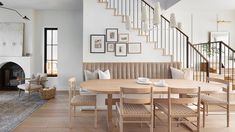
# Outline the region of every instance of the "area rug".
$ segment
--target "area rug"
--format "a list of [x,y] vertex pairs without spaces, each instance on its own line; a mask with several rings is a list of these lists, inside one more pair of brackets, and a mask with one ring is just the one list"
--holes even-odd
[[17,91],[0,91],[0,132],[10,132],[19,124],[25,119],[29,116],[36,110],[46,102],[46,101],[41,99],[40,95],[37,93],[31,94],[30,96],[27,94],[23,94],[23,92],[19,98],[19,96]]

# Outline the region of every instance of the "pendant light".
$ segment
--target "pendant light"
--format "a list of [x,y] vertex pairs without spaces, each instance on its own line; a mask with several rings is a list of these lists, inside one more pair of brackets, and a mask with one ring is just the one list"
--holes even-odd
[[156,26],[160,24],[161,22],[161,11],[160,2],[157,2],[154,9],[153,22],[154,25]]
[[144,5],[142,5],[141,10],[142,11],[141,14],[141,21],[143,22],[147,22],[147,18],[148,20],[147,15],[147,7]]
[[176,21],[175,14],[173,13],[171,13],[170,18],[170,26],[171,28],[175,28],[176,26]]
[[181,30],[182,30],[182,23],[180,22],[177,23],[177,28]]

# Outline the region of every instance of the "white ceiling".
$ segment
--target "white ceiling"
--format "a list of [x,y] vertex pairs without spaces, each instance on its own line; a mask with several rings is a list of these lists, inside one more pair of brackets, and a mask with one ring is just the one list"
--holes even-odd
[[160,2],[161,8],[165,10],[169,8],[181,0],[144,0],[152,4],[153,7],[154,5],[154,3],[159,2]]
[[[82,7],[82,1],[84,0],[0,0],[6,7],[10,7],[22,9],[34,9],[38,10],[57,9],[63,9],[68,10],[81,9]],[[189,10],[193,8],[200,10],[235,10],[235,0],[181,0],[178,2],[179,0],[145,0],[151,3],[155,3],[157,1],[161,2],[162,7],[166,9],[173,5],[173,4],[177,3],[185,5],[184,8]]]
[[209,10],[213,11],[228,10],[235,10],[235,0],[182,0],[176,4],[176,8],[183,7],[184,7],[184,10],[187,11],[195,10],[200,11],[211,11]]
[[[158,1],[160,2],[163,9],[167,9],[173,5],[175,4],[177,7],[177,8],[182,7],[184,7],[185,11],[196,10],[200,11],[205,10],[203,11],[212,10],[218,10],[216,11],[223,10],[235,10],[235,0],[145,0],[151,3],[154,3]],[[181,6],[177,6],[178,5],[183,5]]]
[[82,0],[0,0],[4,5],[4,6],[9,7],[23,9],[28,9],[45,10],[58,10],[56,9],[65,10],[76,10],[82,8]]

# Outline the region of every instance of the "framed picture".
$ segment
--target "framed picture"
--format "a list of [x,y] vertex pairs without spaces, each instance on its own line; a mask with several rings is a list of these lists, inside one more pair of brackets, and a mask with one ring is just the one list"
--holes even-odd
[[115,43],[107,43],[107,52],[114,52],[115,50]]
[[126,34],[119,34],[118,37],[119,42],[121,42],[128,43],[129,41],[129,34],[125,33]]
[[105,35],[97,34],[94,34],[90,35],[90,53],[105,53]]
[[223,41],[225,44],[230,45],[230,43],[229,32],[210,32],[210,42]]
[[109,42],[118,42],[118,28],[107,28],[106,31],[106,41]]
[[115,56],[119,57],[123,57],[127,56],[127,44],[125,43],[116,43],[115,48]]
[[135,43],[129,43],[128,46],[128,54],[141,54],[142,50],[141,43],[137,42]]

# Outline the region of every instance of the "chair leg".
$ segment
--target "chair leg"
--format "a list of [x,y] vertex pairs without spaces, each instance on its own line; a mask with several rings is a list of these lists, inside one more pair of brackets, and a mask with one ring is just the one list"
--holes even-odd
[[168,116],[168,132],[171,132],[171,118],[172,117]]
[[97,110],[97,106],[95,106],[95,116],[94,114],[95,118],[94,127],[97,128],[97,117],[98,116],[97,112],[98,114]]
[[119,126],[120,132],[123,132],[123,119],[120,114]]
[[153,108],[153,127],[155,128],[156,127],[155,122],[156,121],[155,114],[156,114],[155,111],[156,108],[154,107],[156,107],[154,103]]
[[150,128],[150,132],[153,132],[153,121],[155,116],[152,115],[151,120]]
[[21,90],[21,89],[19,89],[19,96],[20,98]]
[[178,123],[179,122],[182,120],[179,118],[177,118],[177,122],[178,121],[177,123],[177,127],[179,127],[180,123]]
[[199,112],[197,119],[197,132],[200,132],[200,114]]
[[29,90],[28,100],[30,98],[31,92]]
[[69,127],[71,128],[72,127],[71,124],[71,117],[72,115],[71,114],[72,108],[70,104],[69,109]]
[[229,113],[230,115],[230,108],[228,107],[230,107],[228,103],[227,108],[227,127],[229,127],[230,121],[229,117],[230,119],[230,117]]
[[206,116],[208,116],[208,109],[209,105],[206,105]]
[[142,122],[142,118],[140,119],[141,121],[140,126],[142,129],[143,123]]
[[206,105],[206,104],[203,103],[202,106],[203,104],[203,129],[205,126],[205,117],[206,107],[205,109]]
[[75,117],[76,115],[76,106],[74,106],[74,110],[73,114],[74,112],[73,116]]

